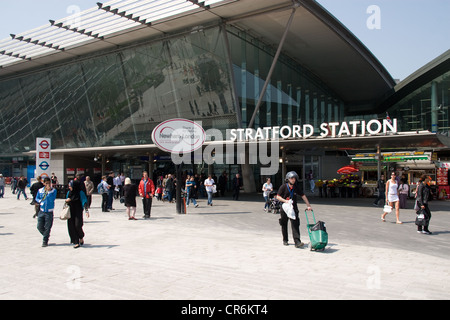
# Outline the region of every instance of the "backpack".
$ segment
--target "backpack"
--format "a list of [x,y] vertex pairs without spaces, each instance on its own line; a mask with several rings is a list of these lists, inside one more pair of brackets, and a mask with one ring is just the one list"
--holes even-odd
[[99,194],[105,193],[105,188],[104,190],[103,184],[101,181],[98,185],[97,190]]

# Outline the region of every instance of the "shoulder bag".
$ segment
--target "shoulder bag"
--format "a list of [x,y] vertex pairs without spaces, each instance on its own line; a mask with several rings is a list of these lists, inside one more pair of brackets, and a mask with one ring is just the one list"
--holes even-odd
[[67,203],[65,203],[61,212],[60,217],[61,220],[67,220],[71,218],[70,207]]

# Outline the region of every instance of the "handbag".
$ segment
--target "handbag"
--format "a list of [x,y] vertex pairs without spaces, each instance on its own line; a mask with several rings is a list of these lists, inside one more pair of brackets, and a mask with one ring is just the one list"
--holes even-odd
[[426,215],[424,210],[422,208],[421,210],[417,212],[417,214],[415,224],[418,226],[426,226],[428,223],[428,219]]
[[391,213],[392,211],[392,207],[388,205],[385,205],[383,209],[383,212],[387,213]]
[[61,220],[67,220],[71,218],[70,207],[67,203],[65,203],[61,212],[60,217]]

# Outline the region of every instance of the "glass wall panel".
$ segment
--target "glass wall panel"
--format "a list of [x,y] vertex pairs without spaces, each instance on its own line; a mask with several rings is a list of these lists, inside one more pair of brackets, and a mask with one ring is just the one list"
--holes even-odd
[[1,113],[0,146],[4,154],[34,150],[36,137],[51,137],[53,148],[72,148],[121,145],[151,144],[152,129],[162,121],[178,117],[201,121],[205,129],[216,128],[225,133],[225,129],[237,126],[235,106],[233,102],[232,87],[224,38],[219,27],[195,31],[182,36],[171,37],[157,42],[136,46],[21,77],[0,82],[0,103]]
[[[388,113],[391,118],[397,118],[399,131],[407,131],[428,130],[432,132],[448,132],[450,128],[449,123],[450,118],[449,111],[450,89],[450,71],[449,71],[416,90],[401,100],[388,110]],[[386,115],[379,115],[383,117]]]
[[[325,106],[327,101],[331,101],[341,109],[343,105],[335,94],[302,66],[285,55],[281,54],[272,76],[255,122],[254,127],[291,125],[296,124],[311,124],[317,127],[321,122],[341,121],[343,112],[334,112],[329,114]],[[243,31],[227,26],[229,40],[232,53],[233,68],[235,76],[237,94],[241,105],[243,126],[246,127],[250,121],[273,60],[276,48],[266,45],[260,40],[254,38]]]

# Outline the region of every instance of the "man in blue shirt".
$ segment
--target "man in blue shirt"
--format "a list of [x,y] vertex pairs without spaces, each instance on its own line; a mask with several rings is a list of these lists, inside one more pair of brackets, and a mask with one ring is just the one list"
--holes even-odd
[[198,207],[198,205],[195,198],[194,197],[195,192],[194,188],[196,188],[196,184],[194,180],[194,177],[190,177],[190,179],[186,181],[186,205],[189,206],[190,202],[191,199],[195,207]]
[[53,214],[57,192],[52,186],[50,178],[46,177],[44,180],[44,187],[38,190],[35,200],[39,204],[40,208],[37,219],[37,228],[43,236],[43,240],[42,247],[47,247],[51,229],[53,224]]

